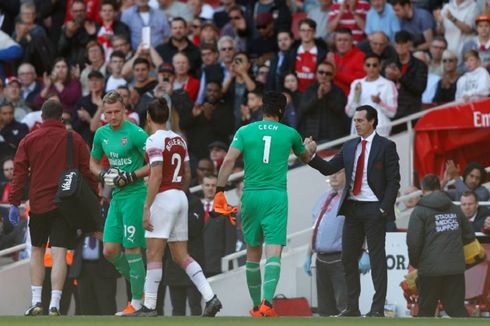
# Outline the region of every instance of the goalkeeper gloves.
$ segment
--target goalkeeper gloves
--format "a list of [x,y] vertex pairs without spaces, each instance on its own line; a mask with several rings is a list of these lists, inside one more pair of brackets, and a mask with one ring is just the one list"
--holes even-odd
[[218,191],[215,195],[214,201],[214,205],[213,210],[220,215],[229,216],[236,214],[238,210],[237,208],[232,206],[228,205],[226,198],[223,191]]
[[99,181],[108,186],[113,187],[123,187],[129,184],[134,183],[137,179],[135,172],[129,172],[123,171],[118,168],[111,168],[100,172],[99,177]]
[[133,172],[127,172],[119,170],[120,173],[119,174],[114,181],[115,185],[119,187],[123,187],[129,184],[134,183],[137,179],[137,177],[135,173]]

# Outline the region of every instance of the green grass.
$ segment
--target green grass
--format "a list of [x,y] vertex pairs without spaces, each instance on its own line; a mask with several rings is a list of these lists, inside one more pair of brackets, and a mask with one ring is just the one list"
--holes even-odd
[[270,325],[291,326],[296,325],[300,326],[307,325],[337,325],[341,326],[356,325],[376,326],[391,325],[415,325],[419,326],[446,325],[469,325],[482,324],[489,325],[489,318],[461,319],[438,319],[416,318],[391,319],[387,318],[383,319],[363,318],[322,318],[318,317],[310,318],[300,318],[282,317],[274,319],[253,319],[249,317],[221,317],[213,318],[191,317],[172,317],[140,318],[96,317],[0,317],[0,325],[102,325],[106,326],[115,325],[166,325],[206,326],[237,325]]

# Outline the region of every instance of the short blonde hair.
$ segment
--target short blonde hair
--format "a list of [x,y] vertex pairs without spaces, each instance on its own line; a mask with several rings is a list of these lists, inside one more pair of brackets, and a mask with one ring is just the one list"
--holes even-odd
[[125,106],[123,97],[116,91],[118,90],[111,90],[104,96],[102,101],[104,105],[105,104],[115,104],[113,103],[120,102],[124,108],[124,106]]

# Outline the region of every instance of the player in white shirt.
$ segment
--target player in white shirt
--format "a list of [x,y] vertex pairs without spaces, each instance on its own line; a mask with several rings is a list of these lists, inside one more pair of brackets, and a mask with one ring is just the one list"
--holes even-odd
[[[381,60],[379,56],[375,54],[371,54],[365,56],[364,63],[364,69],[367,75],[363,78],[355,80],[351,83],[350,91],[348,97],[348,102],[345,109],[347,116],[352,117],[357,107],[364,105],[369,105],[375,108],[378,114],[378,124],[376,131],[380,136],[388,137],[391,131],[390,118],[394,117],[397,111],[397,101],[398,93],[395,84],[391,81],[385,78],[380,75],[381,67]],[[353,122],[351,128],[351,134],[357,134]]]
[[165,248],[168,241],[173,260],[184,269],[189,277],[206,301],[206,306],[202,316],[214,317],[222,306],[205,277],[200,265],[190,257],[187,250],[188,228],[188,202],[184,191],[190,183],[190,166],[186,142],[181,136],[166,128],[166,123],[169,117],[170,110],[165,99],[156,97],[147,107],[147,121],[149,129],[153,134],[146,140],[146,151],[151,169],[148,184],[148,192],[144,208],[143,223],[146,230],[145,237],[147,241],[147,273],[145,283],[144,306],[129,316],[141,317],[146,316],[157,316],[156,306],[158,287],[163,275],[162,259]]

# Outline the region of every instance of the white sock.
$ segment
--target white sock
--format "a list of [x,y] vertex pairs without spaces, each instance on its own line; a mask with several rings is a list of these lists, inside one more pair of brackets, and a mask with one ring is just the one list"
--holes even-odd
[[131,301],[131,305],[137,310],[139,310],[142,306],[142,300],[140,300],[132,299]]
[[53,307],[57,308],[59,310],[61,295],[62,295],[62,291],[60,290],[52,290],[51,293],[51,299],[49,307],[50,309]]
[[192,258],[188,257],[183,264],[185,271],[191,280],[199,291],[206,302],[210,301],[214,297],[214,293],[205,277],[201,267],[198,263],[193,260]]
[[144,306],[150,309],[154,309],[156,308],[158,289],[162,276],[163,272],[162,267],[162,263],[148,263],[146,276],[144,288]]
[[41,300],[42,294],[42,286],[31,286],[32,298],[32,306],[36,305],[37,303],[41,303],[42,299]]

